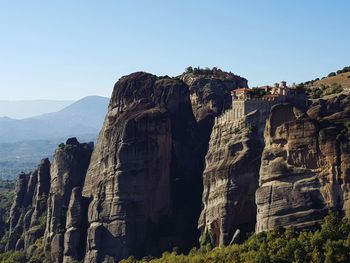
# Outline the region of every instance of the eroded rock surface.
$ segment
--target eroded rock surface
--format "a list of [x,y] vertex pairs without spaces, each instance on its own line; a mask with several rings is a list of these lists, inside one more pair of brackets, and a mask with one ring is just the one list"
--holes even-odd
[[176,246],[183,250],[189,249],[196,244],[199,236],[196,229],[196,223],[200,210],[201,182],[201,161],[196,153],[197,126],[192,112],[188,86],[179,79],[165,77],[161,78],[147,73],[139,72],[121,78],[115,85],[105,122],[92,157],[83,191],[83,196],[92,199],[88,214],[89,226],[85,262],[115,262],[130,255],[138,256],[155,255]]
[[204,191],[202,199],[203,207],[199,221],[199,227],[203,235],[209,234],[216,245],[228,245],[236,240],[232,240],[240,237],[236,233],[237,230],[244,237],[246,232],[250,232],[254,230],[256,218],[255,192],[258,186],[260,162],[260,158],[264,145],[262,134],[267,113],[256,111],[248,115],[238,122],[236,121],[227,120],[223,117],[218,118],[211,134],[209,148],[206,157],[206,167],[203,176]]
[[[44,246],[46,254],[50,257],[51,262],[62,262],[65,254],[65,262],[70,262],[74,260],[81,260],[85,249],[85,241],[82,237],[86,231],[86,225],[84,230],[82,229],[84,220],[86,220],[82,214],[82,199],[80,189],[83,185],[93,148],[93,143],[80,143],[74,138],[69,138],[65,144],[61,144],[55,153],[51,167],[51,186],[47,210],[47,221],[44,239]],[[73,245],[67,249],[63,244]],[[78,247],[79,251],[75,251]]]
[[207,118],[212,118],[219,115],[227,109],[231,107],[231,90],[238,88],[244,88],[248,87],[248,82],[246,79],[236,75],[216,69],[207,72],[203,69],[202,72],[194,73],[185,73],[179,77],[189,86],[191,101],[193,109],[197,122],[201,122]]
[[23,173],[20,174],[17,180],[15,194],[15,199],[11,208],[9,219],[10,223],[9,238],[6,248],[7,251],[12,250],[16,250],[29,249],[35,242],[38,239],[43,235],[45,228],[45,218],[47,206],[47,202],[50,186],[50,163],[48,159],[43,159],[39,164],[37,169],[32,172],[27,174]]
[[311,228],[319,223],[330,208],[341,210],[349,217],[349,195],[350,155],[348,127],[350,118],[350,99],[349,94],[339,94],[324,99],[314,100],[306,114],[289,104],[275,106],[267,122],[265,132],[265,141],[266,145],[262,157],[259,187],[256,193],[257,213],[257,220],[256,231],[258,232],[272,229],[278,226],[295,226],[299,228]]
[[87,218],[88,200],[84,199],[81,194],[82,187],[74,187],[72,191],[67,211],[66,218],[66,228],[64,238],[64,245],[63,243],[64,254],[63,263],[78,261],[83,260],[85,253],[86,238],[87,224]]
[[200,70],[195,73],[184,73],[179,77],[189,86],[192,108],[200,131],[199,138],[200,142],[197,144],[203,146],[202,153],[204,159],[205,154],[206,154],[211,132],[214,124],[214,118],[221,115],[227,109],[231,108],[231,91],[236,88],[244,88],[248,87],[248,82],[245,78],[215,68],[212,70]]

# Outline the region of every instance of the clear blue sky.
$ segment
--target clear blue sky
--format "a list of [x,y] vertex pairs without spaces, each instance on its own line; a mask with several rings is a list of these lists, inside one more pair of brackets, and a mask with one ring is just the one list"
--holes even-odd
[[236,0],[176,0],[171,1],[163,0],[91,1],[85,0],[35,1],[0,1],[0,99],[78,99],[87,95],[110,96],[114,83],[120,76],[139,70],[147,71],[159,75],[178,75],[189,65],[206,67],[217,66],[245,77],[249,80],[250,86],[267,84],[282,80],[290,82],[299,82],[323,76],[334,70],[350,65],[350,15],[350,1],[346,0]]

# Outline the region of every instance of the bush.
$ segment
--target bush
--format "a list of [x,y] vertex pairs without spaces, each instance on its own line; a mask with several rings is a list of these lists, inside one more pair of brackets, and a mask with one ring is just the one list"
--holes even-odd
[[9,236],[9,232],[7,230],[4,235],[2,237],[0,241],[0,253],[4,252],[5,250],[6,245],[8,241]]
[[266,95],[270,93],[262,89],[256,88],[254,88],[251,90],[251,94],[252,96],[257,98],[261,98]]
[[339,84],[335,84],[335,83],[330,86],[326,86],[322,85],[321,87],[313,87],[308,89],[307,92],[309,96],[311,99],[315,99],[320,98],[327,95],[336,94],[342,92],[343,90],[342,86]]
[[325,87],[324,91],[323,92],[324,97],[325,95],[329,95],[339,93],[343,91],[343,89],[341,85],[337,84],[333,84],[330,86]]
[[332,72],[328,74],[328,77],[332,77],[336,76],[336,73],[334,72]]
[[0,262],[5,263],[27,263],[27,260],[24,252],[18,251],[10,251],[0,255]]
[[[246,262],[271,263],[320,262],[349,262],[350,254],[350,224],[348,220],[342,219],[335,213],[330,213],[325,219],[323,224],[320,230],[313,232],[301,231],[300,233],[293,228],[282,229],[284,228],[276,228],[275,230],[252,235],[251,237],[242,244],[235,244],[231,246],[223,247],[218,247],[211,249],[207,246],[198,249],[194,248],[187,256],[181,254],[165,252],[160,259],[145,260],[139,261],[132,257],[121,262],[125,263],[148,262],[157,263],[180,262],[184,263],[197,262],[223,262],[242,263]],[[207,237],[202,237],[202,240],[208,239],[207,234],[203,234]]]
[[185,73],[193,73],[193,68],[190,66],[185,69]]

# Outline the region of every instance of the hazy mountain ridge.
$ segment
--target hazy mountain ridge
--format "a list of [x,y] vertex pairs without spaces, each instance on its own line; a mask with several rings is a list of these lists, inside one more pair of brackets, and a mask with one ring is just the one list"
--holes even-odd
[[95,96],[88,96],[74,103],[59,111],[21,120],[17,120],[6,117],[0,118],[0,179],[14,178],[19,172],[23,171],[28,172],[34,169],[39,159],[46,157],[51,157],[57,145],[64,141],[69,137],[74,136],[83,141],[96,141],[97,136],[102,124],[107,111],[109,99],[107,98]]
[[18,120],[5,117],[0,118],[0,142],[14,142],[26,140],[42,140],[65,137],[76,136],[82,134],[97,134],[102,124],[105,115],[107,111],[108,98],[93,96],[89,96],[78,101],[57,112],[40,115],[35,117]]
[[74,102],[74,100],[0,100],[0,117],[7,117],[13,119],[20,119],[29,118],[40,115],[45,113],[54,112],[58,111],[68,106]]

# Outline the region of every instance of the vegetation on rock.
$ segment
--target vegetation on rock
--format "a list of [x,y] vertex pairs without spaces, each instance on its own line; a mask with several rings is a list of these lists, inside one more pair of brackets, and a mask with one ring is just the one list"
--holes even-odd
[[31,253],[27,253],[24,251],[9,251],[0,255],[0,262],[3,263],[48,263],[51,261],[44,255],[43,250],[43,238],[39,238],[35,243],[32,249],[31,248]]
[[[328,94],[323,94],[323,90],[328,89],[328,93],[329,92],[333,89],[333,93],[337,93],[341,92],[339,88],[338,89],[334,89],[334,87],[340,87],[343,89],[349,89],[350,87],[350,66],[347,66],[342,69],[329,73],[326,77],[318,78],[298,84],[297,87],[307,89],[310,95],[310,98],[314,99],[315,98],[319,98],[325,95],[330,95]],[[315,92],[311,90],[316,89]]]
[[236,75],[231,72],[227,72],[220,69],[216,67],[211,68],[211,69],[208,67],[202,68],[198,66],[199,67],[194,67],[190,66],[186,68],[184,73],[182,74],[204,75],[213,75],[214,77],[218,77],[224,81],[234,81],[235,77],[240,77]]
[[342,86],[338,84],[333,84],[329,86],[321,85],[320,87],[308,88],[307,91],[310,98],[313,99],[321,98],[321,97],[342,92],[343,90]]
[[163,253],[162,257],[158,259],[143,258],[141,261],[131,257],[120,262],[125,263],[147,262],[156,263],[180,262],[182,263],[199,262],[238,262],[242,263],[247,262],[265,263],[314,262],[325,262],[329,263],[340,262],[349,262],[350,254],[350,223],[348,219],[342,219],[334,213],[330,213],[325,219],[321,228],[316,231],[297,231],[293,228],[278,228],[272,231],[255,234],[250,237],[242,244],[235,244],[230,246],[211,249],[210,239],[205,238],[209,243],[204,244],[198,249],[194,247],[188,255],[177,254],[176,251]]
[[8,237],[8,219],[10,210],[14,196],[14,192],[13,191],[15,186],[15,182],[10,180],[3,180],[5,181],[0,181],[0,252],[4,252],[3,251],[6,245]]

